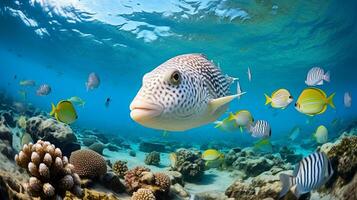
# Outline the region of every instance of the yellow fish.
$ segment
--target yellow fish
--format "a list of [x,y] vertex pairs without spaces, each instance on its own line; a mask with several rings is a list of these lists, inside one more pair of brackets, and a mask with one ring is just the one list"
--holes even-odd
[[229,121],[235,121],[235,125],[239,127],[241,132],[243,132],[243,128],[254,122],[254,120],[250,112],[246,110],[242,110],[235,113],[236,114],[230,113],[230,114],[228,118]]
[[288,90],[284,89],[278,89],[272,93],[271,97],[267,96],[269,95],[264,94],[266,98],[265,106],[266,105],[268,105],[270,103],[273,108],[278,108],[285,109],[293,100],[293,98]]
[[320,89],[311,87],[303,90],[295,104],[295,108],[300,112],[310,116],[321,114],[325,112],[327,108],[327,105],[329,105],[333,108],[335,108],[335,106],[333,102],[333,98],[336,94],[334,93],[328,97],[327,96],[324,91]]
[[215,168],[220,167],[224,160],[224,154],[214,149],[209,149],[205,151],[204,151],[202,155],[202,159],[205,160],[205,166],[208,168]]
[[170,162],[170,166],[174,168],[175,166],[176,168],[177,161],[177,157],[176,153],[170,153],[169,156]]
[[231,132],[238,128],[238,126],[235,121],[229,120],[229,117],[226,118],[221,121],[216,121],[214,122],[215,126],[214,128],[217,128],[223,131]]
[[202,159],[208,161],[216,160],[217,159],[223,155],[222,153],[217,150],[213,149],[209,149],[205,151],[204,151],[202,155]]
[[254,146],[255,149],[258,149],[264,146],[271,146],[272,144],[270,142],[269,138],[264,138],[266,139],[262,139],[255,143]]
[[73,105],[70,101],[66,100],[62,100],[55,106],[52,102],[52,110],[50,114],[50,115],[55,117],[56,119],[57,120],[64,123],[69,124],[73,123],[78,117],[75,109]]
[[22,115],[23,116],[20,116],[17,120],[17,124],[18,124],[20,128],[25,129],[26,129],[26,117]]

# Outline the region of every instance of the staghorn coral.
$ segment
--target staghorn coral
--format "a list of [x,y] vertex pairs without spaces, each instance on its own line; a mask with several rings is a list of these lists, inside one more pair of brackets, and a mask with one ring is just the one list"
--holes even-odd
[[150,152],[150,153],[146,155],[145,160],[144,159],[145,164],[150,165],[159,165],[160,161],[160,153],[155,151],[154,151]]
[[87,149],[85,150],[79,150],[72,152],[71,156],[70,157],[70,163],[74,165],[74,168],[77,174],[81,177],[94,179],[98,178],[103,175],[107,172],[107,168],[105,159],[99,154],[96,152],[92,150]]
[[160,190],[163,192],[168,192],[170,189],[171,184],[170,177],[167,175],[163,173],[157,172],[159,173],[154,173],[154,175],[155,185],[159,186]]
[[173,154],[175,158],[175,162],[172,163],[172,170],[180,172],[183,175],[184,179],[190,181],[195,180],[201,178],[204,173],[205,167],[205,162],[201,157],[200,153],[187,150],[188,149],[180,149],[173,153]]
[[142,166],[138,166],[128,171],[124,177],[125,179],[125,183],[127,188],[129,192],[133,192],[138,190],[138,189],[142,187],[143,183],[142,184],[140,179],[143,175],[143,172],[150,172],[150,169]]
[[80,178],[74,171],[73,165],[68,163],[68,160],[66,156],[62,156],[62,151],[54,145],[47,141],[38,140],[36,144],[29,143],[24,145],[21,151],[15,155],[15,162],[21,167],[26,169],[31,176],[26,185],[26,189],[30,196],[35,197],[39,197],[42,199],[51,199],[55,198],[60,199],[65,196],[66,191],[70,191],[79,196],[83,195],[80,186]]
[[119,160],[117,161],[113,164],[113,170],[115,174],[122,178],[123,178],[128,170],[127,163],[128,162],[124,161]]
[[131,198],[131,200],[156,200],[156,198],[152,191],[148,189],[140,188],[142,189],[140,189],[136,192],[134,192]]
[[125,176],[125,182],[129,193],[132,193],[137,191],[142,188],[149,189],[154,195],[157,199],[167,199],[170,191],[171,182],[169,176],[163,173],[152,173],[148,168],[140,166],[138,166],[128,171]]

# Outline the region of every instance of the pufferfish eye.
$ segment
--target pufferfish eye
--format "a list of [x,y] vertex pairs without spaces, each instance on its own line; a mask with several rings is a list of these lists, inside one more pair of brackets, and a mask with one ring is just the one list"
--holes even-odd
[[176,85],[180,84],[181,80],[181,75],[179,71],[174,71],[171,75],[170,79],[170,83],[174,85]]

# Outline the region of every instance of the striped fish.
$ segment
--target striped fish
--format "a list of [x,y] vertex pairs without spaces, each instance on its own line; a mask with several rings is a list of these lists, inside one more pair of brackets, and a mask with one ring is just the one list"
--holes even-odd
[[292,187],[294,195],[298,198],[303,194],[310,192],[310,191],[318,188],[324,184],[330,179],[333,174],[333,170],[330,162],[326,154],[322,152],[316,152],[302,159],[295,167],[294,172],[292,176],[285,174],[280,174],[280,180],[282,184],[282,189],[280,193],[280,197],[283,197]]
[[267,138],[271,136],[271,128],[268,122],[264,120],[257,120],[255,124],[253,125],[248,125],[248,131],[250,132],[253,137],[260,138]]
[[144,126],[160,130],[177,131],[182,131],[203,125],[215,121],[227,110],[229,102],[243,94],[243,93],[232,95],[229,94],[230,85],[237,79],[228,76],[223,73],[220,68],[210,61],[203,54],[185,54],[171,58],[150,72],[144,75],[142,86],[130,106],[131,111],[130,115],[133,120]]
[[314,67],[310,69],[307,75],[307,77],[305,81],[305,83],[309,86],[323,85],[323,81],[331,82],[330,81],[330,73],[329,71],[325,73],[323,69],[319,67]]

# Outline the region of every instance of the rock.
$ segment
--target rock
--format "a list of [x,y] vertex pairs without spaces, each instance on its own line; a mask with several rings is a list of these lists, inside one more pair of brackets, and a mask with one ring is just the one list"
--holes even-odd
[[279,152],[281,156],[281,158],[287,161],[288,162],[292,163],[296,163],[300,162],[303,156],[300,154],[295,154],[293,150],[288,148],[289,147],[285,146],[281,148]]
[[0,140],[4,141],[8,141],[7,142],[11,147],[12,143],[12,133],[10,129],[5,125],[3,121],[0,121]]
[[233,166],[237,169],[244,171],[247,176],[252,177],[256,176],[262,173],[262,172],[270,170],[274,165],[275,163],[272,161],[263,157],[259,157],[261,158],[251,159],[246,159],[236,160],[233,164]]
[[110,151],[119,151],[120,149],[118,146],[114,145],[109,143],[109,144],[106,145],[106,148]]
[[4,200],[8,199],[27,200],[32,198],[25,192],[25,190],[18,179],[13,176],[15,175],[4,171],[0,171],[0,199],[4,199]]
[[26,132],[30,134],[35,141],[40,139],[48,141],[63,150],[63,155],[69,156],[71,152],[80,149],[80,145],[77,141],[77,139],[74,133],[71,128],[67,125],[50,118],[48,119],[42,116],[37,116],[31,118],[27,120],[26,127]]
[[4,111],[1,113],[1,117],[0,118],[2,118],[3,119],[5,124],[10,127],[12,128],[16,127],[16,121],[14,120],[13,113],[10,111]]
[[190,197],[189,193],[185,190],[183,186],[177,183],[176,183],[172,185],[170,189],[171,191],[171,193],[173,193],[178,196],[179,199],[189,198]]
[[205,166],[205,162],[201,157],[201,156],[200,152],[195,152],[185,149],[178,149],[174,154],[175,160],[172,164],[171,162],[171,167],[173,171],[177,171],[181,173],[186,181],[192,181],[199,180],[202,176],[204,174]]
[[107,172],[109,173],[104,174],[101,178],[101,184],[107,188],[117,193],[121,193],[125,192],[126,189],[124,185],[120,180],[119,176],[118,176],[113,173]]
[[204,192],[198,193],[195,195],[199,198],[197,199],[204,200],[234,200],[234,198],[228,198],[224,193],[217,191],[211,191],[207,192]]
[[99,142],[96,142],[94,143],[88,147],[90,149],[100,154],[101,155],[103,155],[103,151],[106,147],[103,143]]
[[13,159],[15,155],[15,153],[13,149],[7,144],[3,142],[0,142],[0,153],[1,153],[7,157],[8,159],[13,160]]
[[89,146],[96,142],[97,141],[95,137],[86,137],[88,138],[83,138],[82,141],[85,146]]
[[128,150],[128,152],[129,156],[134,157],[136,157],[136,152],[133,150]]
[[170,178],[172,184],[176,184],[177,183],[183,186],[184,186],[184,182],[183,177],[181,173],[177,171],[164,171],[163,173],[167,174]]
[[166,149],[164,144],[157,143],[151,142],[141,142],[139,146],[139,150],[143,152],[147,152],[148,153],[153,151],[162,152],[166,152]]
[[[121,199],[112,193],[103,192],[97,191],[93,189],[89,189],[85,188],[83,191],[84,195],[81,199],[86,200],[118,200]],[[68,192],[67,191],[66,196],[64,199],[69,200],[76,200],[79,199],[75,197],[72,193]]]
[[144,159],[145,164],[150,165],[154,165],[158,166],[160,163],[160,153],[155,151],[153,151],[146,155],[145,160]]

